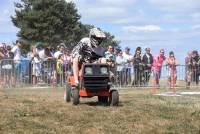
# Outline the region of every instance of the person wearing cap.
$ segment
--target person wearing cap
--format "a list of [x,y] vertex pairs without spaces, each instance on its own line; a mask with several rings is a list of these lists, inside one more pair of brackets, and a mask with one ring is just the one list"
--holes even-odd
[[[93,28],[90,30],[89,37],[86,37],[80,40],[80,42],[73,48],[72,53],[72,58],[73,70],[75,82],[75,86],[78,86],[79,84],[78,76],[79,74],[79,65],[81,65],[83,63],[91,63],[97,61],[104,56],[105,49],[102,47],[100,45],[104,38],[106,38],[104,32],[97,28]],[[101,62],[105,62],[105,58],[104,60],[101,60]]]
[[131,84],[131,70],[133,67],[132,68],[133,57],[130,53],[130,48],[128,47],[126,47],[124,52],[123,55],[123,56],[126,60],[127,61],[125,65],[125,83],[126,85]]
[[176,85],[177,75],[177,71],[176,66],[178,65],[178,61],[176,59],[174,55],[174,53],[172,50],[170,53],[169,51],[169,56],[166,61],[167,65],[166,63],[167,67],[168,75],[168,83],[170,87],[171,89],[171,87]]
[[157,86],[158,88],[159,84],[159,80],[161,76],[161,72],[163,64],[163,63],[165,60],[166,59],[164,49],[161,49],[159,54],[155,56],[154,55],[153,62],[153,66],[152,71],[153,69],[154,78],[155,86]]
[[145,53],[142,58],[142,62],[144,65],[144,76],[145,82],[144,80],[146,86],[147,85],[148,85],[150,78],[152,68],[153,62],[153,57],[151,53],[151,51],[149,47],[148,47],[146,48],[145,49]]

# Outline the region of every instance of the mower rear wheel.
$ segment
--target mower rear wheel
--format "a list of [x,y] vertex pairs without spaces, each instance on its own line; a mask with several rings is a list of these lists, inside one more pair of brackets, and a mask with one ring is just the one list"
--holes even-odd
[[72,103],[74,105],[78,105],[79,103],[79,98],[80,98],[79,94],[79,90],[75,87],[73,88],[72,89],[72,100],[73,98]]
[[119,94],[117,90],[113,90],[112,92],[111,90],[111,94],[109,100],[110,98],[109,102],[110,100],[110,106],[118,106],[119,102]]
[[70,83],[66,83],[65,87],[64,85],[65,88],[64,99],[66,102],[70,102],[71,100],[71,88],[69,84]]
[[98,102],[101,103],[108,103],[108,96],[98,96]]

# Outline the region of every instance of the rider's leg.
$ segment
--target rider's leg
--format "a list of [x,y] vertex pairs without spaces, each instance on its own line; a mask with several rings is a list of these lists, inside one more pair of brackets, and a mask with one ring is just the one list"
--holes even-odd
[[79,65],[78,67],[79,63],[79,59],[75,57],[73,60],[73,72],[74,76],[75,84],[79,84],[78,78],[79,72]]

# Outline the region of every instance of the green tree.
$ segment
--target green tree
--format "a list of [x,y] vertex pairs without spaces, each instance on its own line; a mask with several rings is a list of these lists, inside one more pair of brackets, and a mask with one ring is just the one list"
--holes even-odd
[[[89,28],[91,28],[91,25],[85,25],[80,22],[80,18],[81,16],[79,15],[75,5],[73,2],[67,2],[64,0],[21,0],[21,2],[15,3],[15,11],[16,15],[11,17],[13,24],[20,29],[17,35],[19,38],[23,43],[23,49],[27,51],[28,50],[29,50],[30,45],[35,43],[38,42],[42,42],[49,45],[54,47],[58,45],[58,43],[63,42],[70,48],[71,48],[83,37],[89,34]],[[110,44],[110,42],[114,43],[118,43],[114,40],[114,36],[113,36],[108,33],[105,33],[109,36],[108,37],[105,42],[106,43]]]

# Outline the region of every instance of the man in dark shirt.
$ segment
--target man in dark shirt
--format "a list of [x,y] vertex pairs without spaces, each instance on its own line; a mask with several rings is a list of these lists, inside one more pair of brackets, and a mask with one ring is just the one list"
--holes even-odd
[[151,71],[153,63],[153,57],[150,51],[150,48],[145,48],[145,53],[142,58],[142,62],[144,65],[144,73],[145,81],[145,85],[148,85],[151,73]]
[[200,69],[200,57],[198,53],[199,52],[195,50],[192,52],[192,56],[190,60],[192,71],[193,80],[196,84],[197,86],[199,83]]

